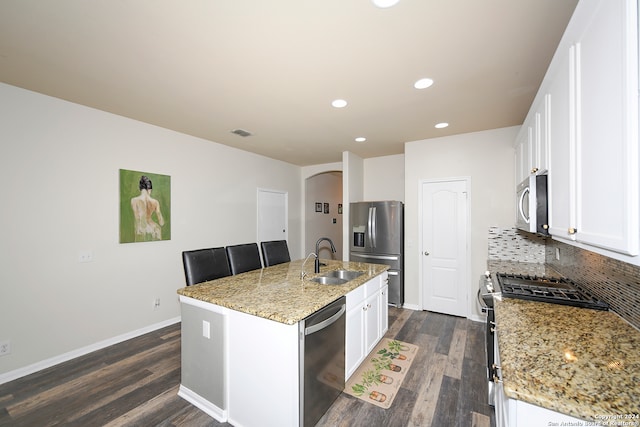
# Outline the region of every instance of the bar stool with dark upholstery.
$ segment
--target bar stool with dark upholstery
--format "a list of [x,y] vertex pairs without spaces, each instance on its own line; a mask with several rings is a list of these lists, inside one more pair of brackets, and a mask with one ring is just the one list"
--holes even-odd
[[187,286],[231,275],[230,267],[226,252],[222,246],[218,248],[211,248],[186,251],[182,252],[182,256],[186,282]]
[[262,268],[259,250],[256,243],[245,244],[226,246],[226,251],[232,275],[240,274],[244,272]]
[[264,265],[266,267],[283,263],[289,262],[291,261],[286,240],[279,240],[275,241],[271,241],[261,242],[261,247]]

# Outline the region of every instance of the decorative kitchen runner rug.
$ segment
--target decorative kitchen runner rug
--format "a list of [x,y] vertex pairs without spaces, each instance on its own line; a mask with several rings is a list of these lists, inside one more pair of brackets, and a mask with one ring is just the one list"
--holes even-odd
[[364,401],[386,409],[390,407],[415,357],[419,347],[415,345],[395,340],[383,338],[352,375],[346,383],[344,392]]

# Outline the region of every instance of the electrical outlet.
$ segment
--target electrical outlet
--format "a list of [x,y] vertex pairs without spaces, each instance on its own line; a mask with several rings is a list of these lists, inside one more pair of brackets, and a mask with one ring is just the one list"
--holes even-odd
[[204,320],[202,322],[202,329],[203,337],[210,339],[210,324],[208,321]]
[[0,343],[0,356],[7,355],[11,353],[11,348],[10,341],[3,341],[1,342]]
[[90,249],[85,251],[79,251],[78,254],[78,262],[83,263],[92,262],[93,260],[93,253]]
[[560,260],[560,248],[555,248],[555,260]]
[[160,298],[155,298],[153,302],[153,307],[154,309],[158,309],[160,306]]

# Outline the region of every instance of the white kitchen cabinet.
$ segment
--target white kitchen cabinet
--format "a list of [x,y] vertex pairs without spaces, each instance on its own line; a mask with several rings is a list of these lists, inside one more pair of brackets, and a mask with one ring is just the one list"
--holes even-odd
[[557,52],[554,61],[554,65],[547,90],[546,96],[549,100],[549,140],[548,207],[549,234],[575,240],[575,234],[567,231],[571,228],[575,228],[575,155],[575,130],[573,109],[575,108],[574,95],[575,80],[574,47],[569,47],[566,52]]
[[346,299],[347,310],[346,319],[345,379],[349,378],[380,340],[388,328],[388,274],[385,272],[347,294]]
[[365,330],[365,317],[363,312],[364,290],[364,286],[350,292],[346,297],[347,312],[346,317],[345,368],[345,379],[348,379],[362,362],[366,356],[365,349],[364,328]]
[[633,255],[639,254],[639,232],[638,199],[639,194],[638,159],[638,63],[637,40],[637,0],[599,0],[588,3],[590,7],[584,23],[576,35],[576,76],[577,89],[576,200],[577,204],[576,237],[577,241]]
[[381,323],[380,314],[380,289],[378,286],[370,296],[366,298],[363,311],[365,318],[365,329],[364,333],[365,337],[365,342],[366,354],[370,353],[378,342],[380,338],[380,321]]
[[385,273],[385,277],[382,281],[382,287],[380,291],[381,296],[380,301],[381,310],[380,315],[381,322],[380,323],[380,336],[381,338],[385,335],[388,330],[389,323],[388,322],[388,277]]
[[532,131],[531,127],[526,122],[522,127],[516,138],[515,153],[515,160],[516,164],[515,173],[515,184],[516,186],[523,181],[529,176],[530,170],[529,164],[531,156],[530,152],[531,148],[530,139],[530,135]]
[[532,146],[532,159],[531,172],[539,174],[548,172],[549,162],[549,97],[545,95],[535,108],[533,137]]
[[548,97],[544,96],[533,105],[516,139],[516,145],[515,149],[516,155],[516,185],[522,182],[531,174],[540,174],[545,173],[548,169],[549,140],[548,117],[549,113],[548,102]]
[[544,97],[548,97],[549,113],[549,216],[550,234],[554,237],[628,255],[638,255],[640,251],[640,227],[639,204],[640,195],[638,139],[638,91],[637,0],[582,0],[578,4],[541,88]]

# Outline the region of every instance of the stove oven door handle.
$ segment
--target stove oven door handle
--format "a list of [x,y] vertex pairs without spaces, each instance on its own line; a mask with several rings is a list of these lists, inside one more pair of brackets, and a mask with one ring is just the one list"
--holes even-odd
[[486,304],[482,298],[480,289],[478,289],[477,294],[477,299],[483,313],[486,313],[489,308]]

